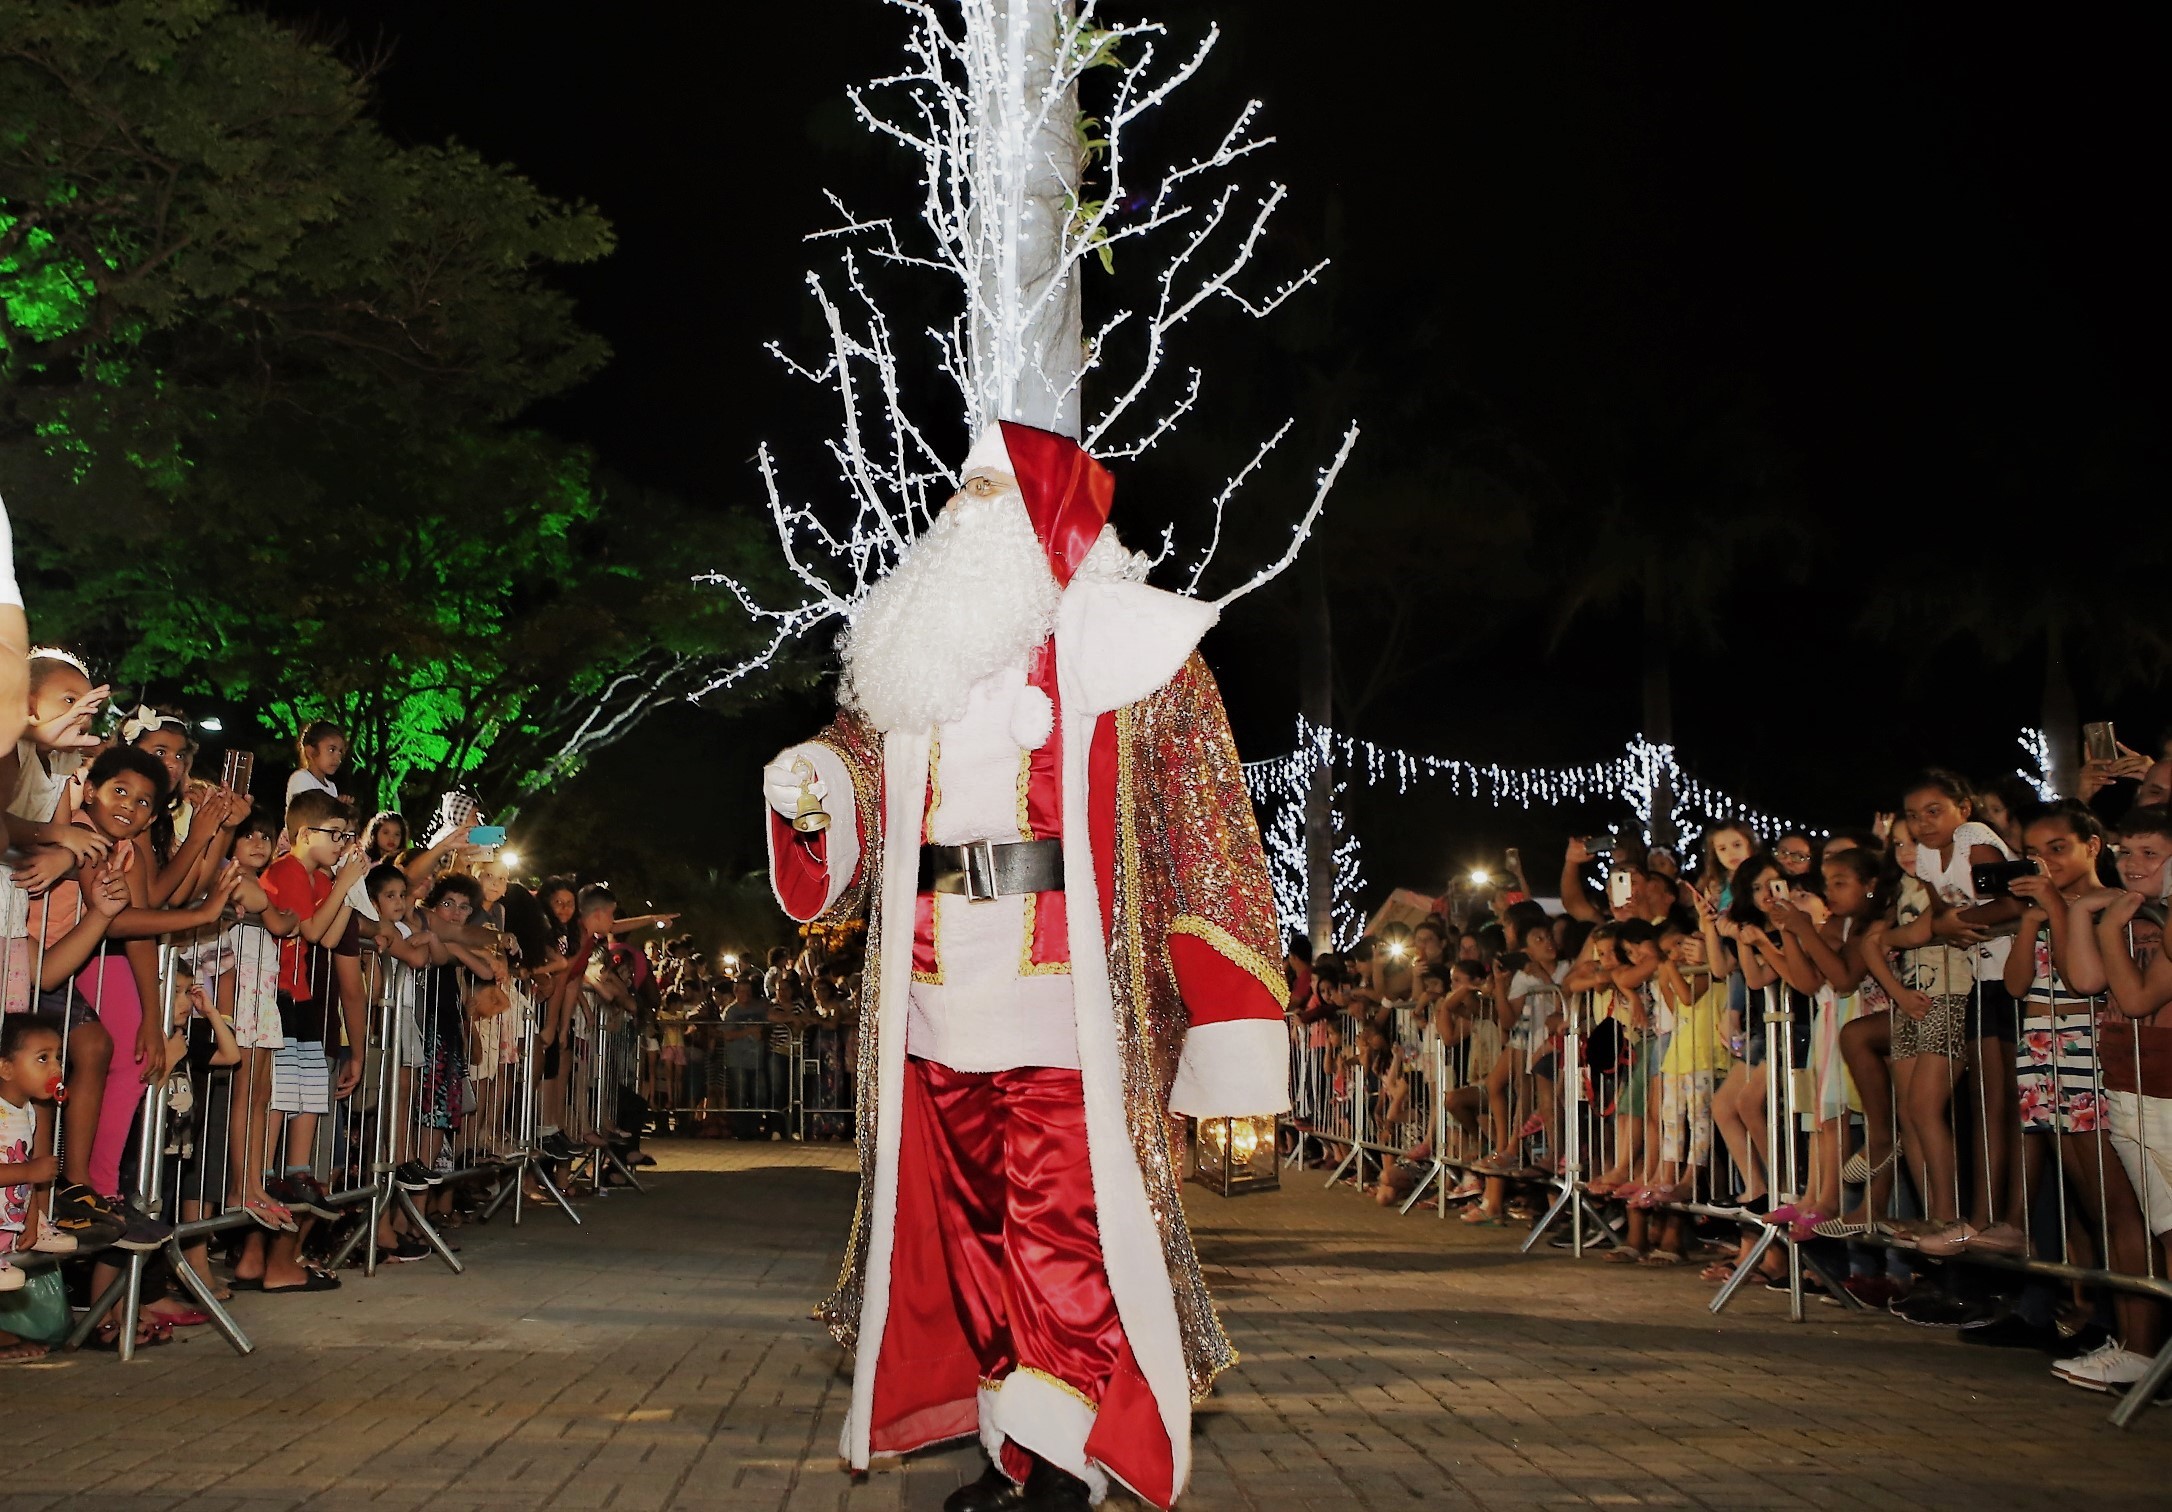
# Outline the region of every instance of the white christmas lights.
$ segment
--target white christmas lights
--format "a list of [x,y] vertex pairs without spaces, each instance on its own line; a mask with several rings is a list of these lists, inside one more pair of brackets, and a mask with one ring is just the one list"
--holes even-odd
[[2025,727],[2016,739],[2029,763],[2017,769],[2017,774],[2030,784],[2040,799],[2047,803],[2056,801],[2060,796],[2052,774],[2053,761],[2050,743],[2044,731]]
[[[928,437],[958,434],[949,424],[925,429],[908,409],[893,330],[863,273],[866,260],[939,276],[959,295],[949,325],[924,331],[954,388],[968,436],[992,418],[1019,419],[1072,433],[1102,459],[1133,459],[1155,444],[1194,406],[1205,380],[1190,366],[1157,415],[1144,419],[1167,371],[1172,338],[1200,309],[1225,300],[1257,319],[1317,278],[1325,263],[1303,268],[1264,294],[1247,292],[1244,278],[1286,188],[1271,183],[1247,201],[1231,170],[1274,139],[1252,134],[1259,102],[1248,102],[1211,151],[1143,177],[1133,157],[1132,127],[1196,75],[1220,35],[1214,27],[1181,62],[1160,62],[1161,25],[1099,20],[1097,0],[959,0],[888,0],[911,19],[904,69],[848,93],[860,124],[918,156],[922,194],[917,227],[857,216],[831,195],[841,223],[810,238],[844,243],[838,274],[806,276],[829,336],[826,355],[807,364],[769,346],[792,373],[836,395],[842,424],[828,446],[848,504],[817,507],[785,497],[766,444],[757,466],[798,603],[773,608],[722,571],[696,577],[725,587],[769,636],[760,651],[707,677],[696,698],[766,667],[789,643],[832,620],[848,620],[869,588],[887,573],[953,487],[949,461]],[[1155,247],[1163,256],[1147,301],[1106,313],[1088,335],[1080,319],[1081,290],[1091,267]],[[1282,554],[1218,601],[1225,606],[1284,571],[1309,535],[1359,434],[1353,425],[1315,481],[1314,495]],[[1194,595],[1221,542],[1227,505],[1291,427],[1286,422],[1215,497],[1211,536],[1182,590]],[[1111,68],[1103,116],[1079,113],[1080,81]],[[1086,414],[1083,384],[1096,374],[1107,400]],[[1133,350],[1137,365],[1122,376],[1111,370],[1121,346]],[[1093,200],[1082,197],[1086,162],[1097,162]]]
[[[1618,757],[1581,766],[1521,768],[1408,752],[1332,731],[1299,716],[1294,749],[1289,754],[1243,764],[1246,783],[1265,820],[1262,824],[1278,910],[1285,927],[1302,931],[1309,917],[1303,815],[1309,784],[1322,768],[1336,773],[1332,810],[1336,836],[1335,933],[1338,943],[1349,944],[1358,921],[1359,841],[1347,822],[1344,799],[1351,778],[1371,787],[1392,782],[1400,794],[1422,781],[1445,780],[1454,794],[1517,807],[1622,802],[1648,841],[1661,781],[1673,798],[1670,808],[1677,845],[1687,849],[1716,821],[1742,821],[1766,838],[1793,831],[1821,837],[1828,831],[1787,821],[1700,782],[1681,765],[1672,746],[1634,737]],[[2017,740],[2033,766],[2018,771],[2047,802],[2059,796],[2050,778],[2051,748],[2043,731],[2025,727]]]

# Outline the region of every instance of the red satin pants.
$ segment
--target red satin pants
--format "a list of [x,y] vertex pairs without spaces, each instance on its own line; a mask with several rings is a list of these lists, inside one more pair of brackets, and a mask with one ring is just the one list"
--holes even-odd
[[[1168,1505],[1171,1473],[1167,1433],[1127,1344],[1104,1269],[1079,1072],[1041,1067],[971,1074],[908,1057],[900,1115],[899,1194],[889,1309],[875,1387],[873,1448],[893,1453],[980,1430],[977,1395],[1021,1372],[1089,1403],[1097,1414],[1083,1450],[1158,1505]],[[1061,1464],[1076,1454],[1077,1444],[1033,1443],[1023,1432],[1003,1445],[1005,1468],[1023,1478],[1020,1444]]]

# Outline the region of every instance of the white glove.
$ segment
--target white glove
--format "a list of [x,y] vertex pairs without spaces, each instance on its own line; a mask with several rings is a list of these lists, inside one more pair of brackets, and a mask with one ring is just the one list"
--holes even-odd
[[817,778],[811,762],[788,751],[766,766],[763,771],[765,797],[775,812],[789,820],[798,814],[803,795],[810,795],[819,802],[827,797],[827,785]]

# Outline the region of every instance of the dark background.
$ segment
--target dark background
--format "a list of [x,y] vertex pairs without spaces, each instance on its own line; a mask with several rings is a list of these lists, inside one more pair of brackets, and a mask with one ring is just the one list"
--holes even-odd
[[[1356,661],[1377,629],[1365,576],[1423,585],[1424,620],[1382,693],[1342,724],[1381,741],[1479,760],[1569,764],[1613,755],[1640,725],[1638,619],[1632,602],[1560,622],[1597,519],[1636,468],[1716,432],[1770,481],[1795,535],[1787,547],[1745,555],[1715,598],[1709,627],[1674,646],[1675,739],[1693,771],[1753,803],[1823,825],[1861,822],[1913,767],[1935,760],[1987,779],[2014,767],[2018,729],[2039,720],[2043,657],[1875,627],[1876,596],[1965,578],[2037,602],[2090,591],[2091,567],[2155,501],[2165,338],[2157,219],[2162,13],[2118,6],[2026,12],[1683,5],[1351,6],[1172,1],[1145,9],[1186,42],[1215,21],[1225,39],[1147,145],[1175,149],[1258,96],[1277,144],[1246,171],[1294,190],[1263,259],[1263,280],[1330,255],[1325,281],[1268,323],[1210,322],[1193,345],[1211,386],[1185,441],[1122,472],[1117,516],[1140,545],[1190,508],[1287,413],[1301,422],[1227,562],[1266,556],[1347,417],[1365,423],[1362,453],[1323,527],[1364,541],[1335,558],[1337,636]],[[824,481],[807,448],[831,415],[762,350],[772,338],[805,353],[817,333],[800,276],[831,259],[799,238],[834,221],[822,188],[874,210],[910,209],[911,164],[851,123],[842,90],[895,64],[903,18],[871,0],[724,7],[352,2],[275,5],[360,52],[391,46],[380,84],[384,120],[402,140],[460,139],[613,219],[619,251],[567,280],[617,356],[604,375],[539,416],[633,478],[720,510],[761,510],[754,446],[780,442],[809,488]],[[730,721],[685,708],[658,719],[533,818],[532,856],[695,847],[721,890],[761,865],[754,769],[824,714],[821,694],[781,695]],[[1563,834],[1621,822],[1619,807],[1498,814],[1466,801],[1358,798],[1372,881],[1427,886],[1517,843],[1543,891]],[[1247,755],[1286,750],[1297,701],[1293,590],[1285,583],[1239,607],[1207,641]],[[1455,523],[1368,536],[1367,514],[1480,455],[1513,458],[1518,488],[1539,501],[1526,537],[1475,549]],[[2164,717],[2149,686],[2114,684],[2091,646],[2067,647],[2084,719],[2114,714],[2129,745],[2154,741]],[[1496,590],[1511,567],[1533,586],[1515,598]]]

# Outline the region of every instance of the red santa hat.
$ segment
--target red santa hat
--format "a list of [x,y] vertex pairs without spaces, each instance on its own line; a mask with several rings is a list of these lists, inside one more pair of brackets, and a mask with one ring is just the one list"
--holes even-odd
[[1058,586],[1067,586],[1107,523],[1113,500],[1113,476],[1076,441],[1052,432],[1010,421],[997,421],[986,426],[967,455],[961,476],[983,468],[1009,473],[1017,482],[1028,513]]

